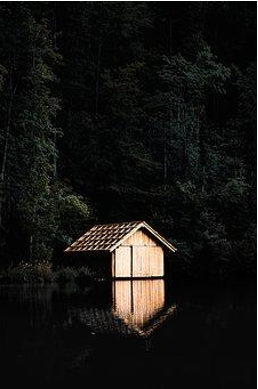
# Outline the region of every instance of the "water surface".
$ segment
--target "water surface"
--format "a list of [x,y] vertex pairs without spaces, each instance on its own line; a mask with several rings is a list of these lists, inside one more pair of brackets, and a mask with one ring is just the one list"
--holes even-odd
[[42,286],[14,285],[0,287],[0,302],[1,306],[0,333],[1,382],[5,384],[4,388],[21,386],[47,388],[53,387],[118,388],[239,388],[254,388],[256,376],[256,325],[255,318],[256,306],[254,289],[247,285],[223,286],[174,285],[170,282],[162,280],[130,281],[126,280],[85,288],[68,285],[63,287],[55,285]]

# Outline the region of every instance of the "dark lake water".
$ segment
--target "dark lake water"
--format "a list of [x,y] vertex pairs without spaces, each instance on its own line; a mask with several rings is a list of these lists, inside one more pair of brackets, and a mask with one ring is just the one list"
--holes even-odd
[[250,282],[244,285],[179,285],[163,280],[150,280],[148,281],[116,281],[94,287],[84,288],[68,285],[61,287],[56,285],[42,286],[14,285],[0,286],[0,302],[1,306],[0,327],[0,381],[3,388],[21,387],[50,388],[68,387],[77,388],[201,388],[256,388],[256,291]]

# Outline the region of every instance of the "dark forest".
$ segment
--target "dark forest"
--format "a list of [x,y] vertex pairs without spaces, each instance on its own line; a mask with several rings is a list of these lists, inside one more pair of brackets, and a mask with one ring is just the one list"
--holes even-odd
[[24,261],[52,261],[57,264],[62,260],[63,249],[95,222],[145,220],[177,246],[179,266],[191,275],[218,276],[253,273],[256,265],[256,2],[4,2],[0,3],[0,266],[4,267]]

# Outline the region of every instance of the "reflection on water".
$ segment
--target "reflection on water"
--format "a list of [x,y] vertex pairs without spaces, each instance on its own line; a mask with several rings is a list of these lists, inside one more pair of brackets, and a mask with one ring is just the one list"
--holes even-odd
[[121,317],[127,324],[135,325],[140,328],[143,328],[150,319],[164,306],[165,300],[164,280],[135,280],[131,281],[113,281],[113,307],[114,313]]
[[73,286],[60,287],[52,285],[40,286],[0,286],[0,347],[1,383],[3,388],[29,387],[46,388],[78,387],[84,386],[95,389],[104,387],[164,389],[173,386],[183,388],[193,386],[213,389],[224,388],[253,388],[256,376],[256,349],[254,340],[256,335],[255,315],[256,311],[256,301],[252,288],[247,285],[241,288],[238,283],[237,288],[217,286],[190,286],[186,284],[179,289],[164,280],[121,280],[106,284],[101,284],[94,288],[83,289]]
[[114,281],[112,290],[113,302],[113,310],[114,314],[124,321],[127,326],[140,334],[150,334],[161,323],[160,319],[163,319],[168,315],[173,313],[176,308],[175,304],[171,306],[169,310],[163,312],[165,305],[165,285],[163,279],[158,279],[154,280],[130,280]]
[[112,286],[112,300],[111,304],[99,307],[86,305],[78,310],[78,308],[69,310],[69,319],[71,323],[76,319],[90,328],[95,334],[99,333],[114,334],[118,333],[123,335],[148,336],[164,322],[166,318],[172,315],[176,308],[175,304],[168,306],[165,296],[165,281],[160,280],[129,280],[113,281]]
[[[40,326],[47,320],[52,321],[52,311],[56,310],[55,300],[59,305],[64,304],[65,312],[59,312],[58,319],[58,325],[71,326],[75,323],[80,323],[84,325],[95,334],[103,334],[144,335],[149,335],[163,323],[168,317],[172,316],[176,308],[175,302],[169,302],[169,297],[165,290],[165,282],[162,278],[154,280],[122,280],[114,281],[102,291],[94,290],[87,290],[82,291],[74,286],[68,285],[60,289],[57,285],[42,286],[20,285],[14,285],[7,287],[2,287],[0,291],[0,298],[9,305],[11,301],[13,305],[17,305],[17,309],[21,311],[21,316],[28,321],[30,326]],[[27,307],[22,311],[21,306]],[[54,319],[57,320],[56,314]]]

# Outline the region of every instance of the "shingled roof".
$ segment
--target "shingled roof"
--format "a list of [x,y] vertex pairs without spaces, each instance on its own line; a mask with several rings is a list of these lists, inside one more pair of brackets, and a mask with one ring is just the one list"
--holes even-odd
[[128,222],[96,225],[94,226],[73,243],[65,250],[66,252],[73,251],[106,251],[111,252],[126,240],[129,236],[133,235],[136,231],[142,228],[146,230],[164,246],[175,253],[176,248],[151,227],[144,221],[131,221],[133,222]]

